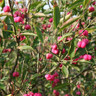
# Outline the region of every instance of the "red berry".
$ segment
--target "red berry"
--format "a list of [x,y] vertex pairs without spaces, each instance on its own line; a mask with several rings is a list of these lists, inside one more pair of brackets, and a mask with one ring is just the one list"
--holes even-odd
[[57,49],[57,45],[55,44],[50,47],[55,50]]
[[19,72],[14,72],[13,75],[13,77],[19,77]]
[[77,45],[80,49],[82,42],[83,41],[79,41],[77,44]]
[[27,30],[31,29],[31,27],[28,23],[26,26],[25,24],[25,29]]
[[14,22],[18,23],[16,22],[22,22],[23,21],[22,17],[16,17],[14,18]]
[[11,11],[9,6],[5,6],[3,9],[4,12],[10,12]]
[[53,22],[53,18],[50,18],[49,21],[50,23]]
[[58,49],[54,50],[56,49],[52,49],[52,53],[57,54],[59,54],[59,50]]
[[87,54],[86,54],[83,56],[84,60],[91,60],[92,58],[92,56]]
[[94,7],[89,7],[89,12],[93,12],[95,10]]
[[46,59],[50,59],[54,56],[53,55],[49,53],[47,54],[46,55]]
[[86,43],[83,41],[82,40],[81,47],[81,48],[85,48],[86,47]]

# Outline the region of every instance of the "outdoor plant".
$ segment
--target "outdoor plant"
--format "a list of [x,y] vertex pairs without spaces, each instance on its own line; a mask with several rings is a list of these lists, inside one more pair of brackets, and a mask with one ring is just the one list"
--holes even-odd
[[0,0],[1,13],[0,14],[0,96],[79,96],[96,96],[96,61],[95,63],[96,57],[96,4],[96,0],[27,0],[23,0],[19,1],[13,0]]

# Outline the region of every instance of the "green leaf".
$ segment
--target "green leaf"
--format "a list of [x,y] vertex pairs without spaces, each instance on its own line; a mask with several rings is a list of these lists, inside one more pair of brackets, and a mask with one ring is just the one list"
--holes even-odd
[[22,46],[18,46],[17,48],[21,50],[29,49],[32,50],[34,49],[30,46],[26,45]]
[[67,69],[63,64],[62,71],[62,72],[67,79],[69,75],[68,67]]
[[42,33],[39,29],[39,28],[35,26],[35,29],[37,33],[38,37],[41,41],[43,44],[43,40]]
[[86,8],[89,4],[91,1],[92,0],[84,0],[83,3],[83,7]]
[[37,5],[41,3],[41,1],[37,2],[35,2],[30,5],[30,10],[36,8]]
[[63,40],[65,38],[72,35],[74,33],[67,33],[65,34],[61,37],[59,41]]
[[59,30],[60,32],[65,29],[65,28],[69,26],[80,18],[80,16],[75,17],[71,18],[70,19],[63,23],[63,24]]
[[82,4],[83,4],[83,0],[75,0],[75,2],[74,2],[68,6],[69,10],[71,10],[75,8],[76,8]]
[[0,82],[0,89],[6,90],[5,89],[5,85],[4,84]]
[[22,33],[22,35],[27,36],[38,36],[36,34],[32,33]]
[[54,28],[57,28],[58,25],[60,20],[60,14],[59,7],[56,5],[54,5],[53,14],[53,20]]
[[75,38],[73,38],[71,44],[71,45],[68,52],[71,59],[72,58],[75,56],[75,51],[77,43]]
[[70,84],[66,83],[63,83],[65,84],[60,84],[53,88],[55,89],[55,90],[64,88],[68,86]]
[[64,18],[64,17],[60,19],[60,22],[63,22],[64,21],[64,22],[68,20],[72,15],[72,13],[69,14],[65,16],[65,21]]
[[42,7],[43,8],[46,3],[47,2],[41,2],[41,3],[37,5],[35,9],[37,10],[35,11],[39,11]]

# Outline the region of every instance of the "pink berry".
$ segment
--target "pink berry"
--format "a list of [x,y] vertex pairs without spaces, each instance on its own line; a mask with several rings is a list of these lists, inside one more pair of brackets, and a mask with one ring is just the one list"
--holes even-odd
[[46,74],[45,76],[46,80],[51,80],[51,75],[50,74]]
[[78,29],[80,26],[80,24],[78,24],[76,28]]
[[76,92],[77,95],[81,95],[81,92],[79,91]]
[[26,26],[25,24],[25,29],[27,30],[31,29],[31,27],[28,23]]
[[24,94],[23,96],[30,96],[28,94]]
[[22,17],[16,17],[14,18],[14,22],[18,23],[16,22],[22,22],[23,21]]
[[83,41],[79,41],[77,44],[77,45],[80,49],[82,42]]
[[62,68],[63,64],[60,64],[59,67]]
[[80,5],[80,8],[82,8],[82,5]]
[[19,72],[14,72],[13,75],[13,77],[19,77]]
[[14,13],[14,17],[16,17],[21,16],[21,12],[17,11]]
[[11,11],[9,6],[5,6],[3,9],[4,12],[10,12]]
[[77,86],[78,90],[80,88],[80,84],[78,84]]
[[95,1],[91,4],[96,5],[96,1]]
[[85,25],[85,22],[80,23],[83,25]]
[[94,7],[89,7],[89,12],[93,12],[95,10]]
[[69,94],[65,94],[64,96],[69,96]]
[[89,40],[88,39],[82,39],[82,41],[86,43],[86,46],[89,42]]
[[26,39],[26,37],[22,35],[20,35],[19,39],[20,37],[20,41],[24,41],[22,40]]
[[59,92],[57,90],[53,90],[53,93],[56,95],[54,96],[59,96]]
[[53,18],[50,18],[49,21],[50,23],[53,22]]
[[27,8],[21,8],[20,11],[24,13],[27,12]]
[[58,49],[54,50],[56,49],[52,49],[52,53],[57,54],[55,55],[59,54],[59,50]]
[[86,29],[83,33],[84,36],[88,36],[88,31]]
[[50,59],[54,56],[53,55],[49,53],[47,54],[46,55],[46,59]]
[[91,60],[92,58],[92,56],[87,54],[86,54],[83,56],[84,60]]
[[35,93],[34,96],[42,96],[42,94],[40,93]]
[[70,41],[74,38],[72,38],[68,37],[67,40]]
[[50,47],[55,50],[57,49],[57,45],[55,44]]
[[54,79],[54,83],[58,84],[57,83],[61,81],[58,79]]
[[86,47],[86,43],[83,41],[82,40],[81,47],[81,48],[85,48]]
[[47,25],[43,24],[42,26],[44,31],[45,30],[47,29]]
[[51,26],[51,24],[49,24],[48,23],[47,28],[50,28]]
[[72,12],[68,12],[67,15],[68,15]]
[[[62,36],[60,36],[57,38],[58,42],[60,40]],[[62,41],[63,40],[60,41],[61,43]]]
[[63,54],[67,51],[63,48],[62,53]]
[[53,75],[54,77],[58,77],[59,76],[57,72],[56,71]]
[[28,95],[30,96],[34,96],[34,93],[33,92],[29,92]]

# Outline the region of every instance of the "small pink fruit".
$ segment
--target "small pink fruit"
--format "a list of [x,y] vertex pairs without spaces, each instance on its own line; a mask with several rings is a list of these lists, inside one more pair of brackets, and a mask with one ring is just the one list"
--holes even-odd
[[86,43],[86,46],[89,42],[89,40],[88,39],[82,39],[82,41]]
[[42,96],[42,94],[40,93],[35,93],[34,96]]
[[31,29],[31,27],[28,23],[26,26],[25,24],[25,29],[27,30]]
[[58,77],[59,75],[56,71],[53,75],[54,77]]
[[68,12],[67,15],[68,15],[72,12]]
[[59,67],[62,68],[63,64],[60,64]]
[[50,28],[51,26],[51,24],[49,24],[48,23],[47,28]]
[[16,17],[14,18],[14,22],[18,23],[16,22],[22,22],[23,21],[22,17]]
[[29,96],[34,96],[34,93],[33,92],[29,92],[28,95]]
[[[58,42],[60,40],[62,36],[60,36],[57,38]],[[63,40],[60,41],[61,43],[62,41]]]
[[55,55],[59,54],[59,50],[58,49],[54,50],[56,49],[52,49],[52,53],[57,54]]
[[82,42],[83,41],[79,41],[77,44],[77,45],[80,49]]
[[79,91],[76,92],[77,95],[81,95],[81,92]]
[[53,18],[50,18],[49,21],[50,23],[53,22]]
[[92,58],[92,56],[87,54],[86,54],[83,56],[84,60],[91,60]]
[[95,1],[91,4],[96,5],[96,1]]
[[14,72],[13,75],[13,77],[19,77],[19,72]]
[[47,54],[46,55],[46,59],[50,59],[54,56],[53,55],[49,53]]
[[85,25],[85,22],[80,23],[83,25]]
[[80,8],[82,8],[82,5],[80,5]]
[[65,94],[64,96],[69,96],[69,94]]
[[59,96],[59,92],[57,90],[53,90],[53,93],[56,95],[54,96]]
[[82,40],[81,47],[81,48],[85,48],[86,47],[86,43],[83,41]]
[[5,6],[3,9],[4,12],[10,12],[11,11],[9,6]]
[[88,31],[86,29],[83,33],[84,36],[88,36]]
[[50,47],[55,50],[57,49],[57,45],[55,44]]
[[65,48],[63,48],[62,53],[63,55],[66,51]]
[[24,94],[23,96],[30,96],[28,94]]
[[78,83],[77,88],[80,89],[80,84],[79,85]]
[[94,7],[89,7],[89,12],[93,12],[95,10]]
[[58,79],[54,79],[54,83],[56,84],[61,81]]
[[22,35],[20,35],[20,41],[24,41],[22,40],[26,39],[26,37]]

